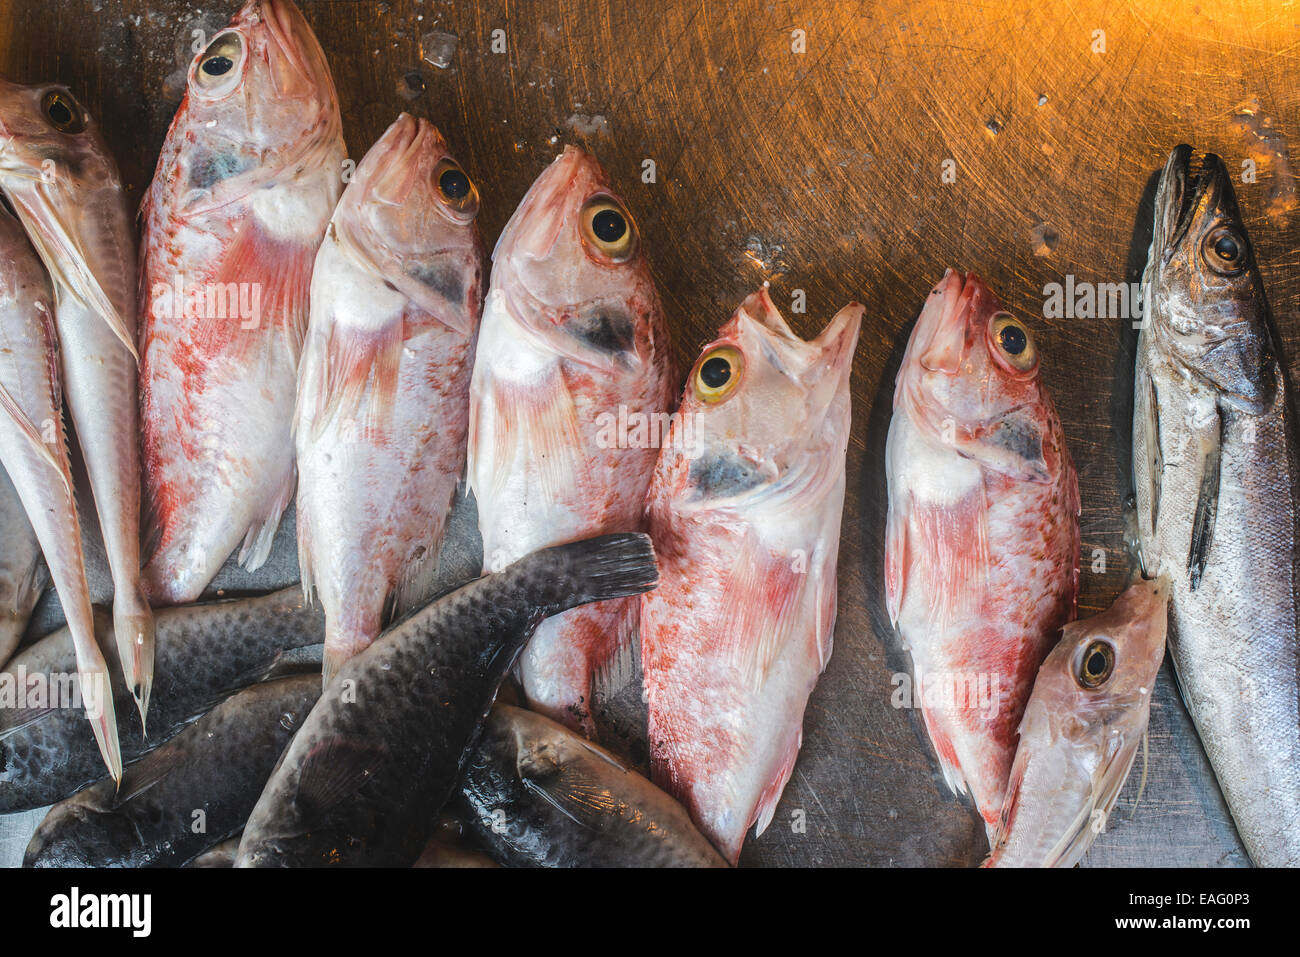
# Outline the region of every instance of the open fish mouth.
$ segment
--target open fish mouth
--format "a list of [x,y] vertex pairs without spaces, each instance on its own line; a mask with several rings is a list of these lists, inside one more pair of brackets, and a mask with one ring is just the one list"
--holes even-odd
[[1180,144],[1171,151],[1161,175],[1155,201],[1155,228],[1152,248],[1158,250],[1164,263],[1185,243],[1194,225],[1205,213],[1217,210],[1225,212],[1235,221],[1241,219],[1225,164],[1217,154],[1205,153],[1198,164],[1194,164],[1194,150],[1189,144]]

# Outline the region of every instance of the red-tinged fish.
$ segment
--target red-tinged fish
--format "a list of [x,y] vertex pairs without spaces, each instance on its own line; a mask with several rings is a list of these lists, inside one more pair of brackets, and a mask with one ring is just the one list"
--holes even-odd
[[[657,454],[656,433],[666,422],[674,388],[669,342],[660,304],[633,220],[594,157],[568,146],[533,185],[498,239],[472,380],[468,475],[476,499],[486,568],[493,571],[534,550],[603,533],[642,529],[644,497]],[[638,607],[635,601],[616,601],[575,609],[542,624],[521,658],[518,669],[531,707],[592,738],[592,686],[615,689],[629,676]]]
[[991,841],[992,851],[985,867],[1072,867],[1081,860],[1105,825],[1131,768],[1147,728],[1152,692],[1164,654],[1170,588],[1167,580],[1134,582],[1105,613],[1065,625],[1062,636],[1039,670],[1020,728],[1020,738],[1002,812]]
[[295,428],[299,471],[297,530],[304,589],[318,594],[326,613],[325,680],[348,658],[367,647],[386,625],[389,611],[399,615],[426,599],[438,561],[445,520],[465,464],[471,362],[482,300],[483,257],[475,221],[480,201],[474,184],[452,156],[439,132],[426,121],[402,114],[361,161],[336,210],[316,260],[311,295],[311,316],[300,374]]
[[886,542],[886,596],[889,613],[913,662],[912,690],[947,783],[954,793],[969,793],[989,829],[997,821],[1017,744],[1017,731],[1037,670],[1076,607],[1080,540],[1078,483],[1059,420],[1040,374],[1038,350],[1026,325],[1008,314],[982,280],[950,270],[930,294],[913,331],[898,376],[886,453],[889,500]]
[[[59,352],[50,281],[18,222],[0,204],[0,462],[12,480],[39,541],[68,622],[76,654],[77,688],[105,763],[115,780],[121,777],[122,767],[110,686],[105,660],[96,642],[65,435],[62,426]],[[45,701],[25,705],[33,709],[56,706],[49,698],[58,689],[51,685]],[[68,707],[72,703],[60,700],[58,706]]]
[[800,749],[805,705],[831,654],[837,595],[836,575],[850,418],[849,376],[864,308],[854,303],[841,310],[815,340],[805,342],[791,332],[764,289],[748,298],[697,360],[655,471],[646,509],[661,568],[660,589],[641,600],[641,644],[653,780],[684,803],[701,830],[733,865],[751,824],[760,835],[772,819]]
[[294,496],[295,472],[292,426],[298,362],[308,317],[308,297],[314,259],[341,190],[345,151],[335,90],[322,49],[291,0],[250,0],[191,64],[186,95],[172,124],[142,209],[141,329],[143,449],[150,547],[144,572],[146,588],[156,604],[194,601],[237,545],[240,563],[253,570],[266,560],[282,512]]
[[137,396],[135,235],[118,169],[93,119],[65,87],[54,85],[23,86],[0,80],[0,187],[12,202],[52,280],[62,365],[63,392],[84,458],[114,586],[114,632],[124,676],[142,716],[146,715],[153,676],[154,620],[140,583],[140,475]]

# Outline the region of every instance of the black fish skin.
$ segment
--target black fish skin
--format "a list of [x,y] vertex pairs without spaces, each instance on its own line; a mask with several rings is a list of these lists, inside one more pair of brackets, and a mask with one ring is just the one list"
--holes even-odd
[[458,809],[479,840],[500,863],[516,867],[727,867],[726,862],[692,823],[686,809],[644,777],[623,766],[618,759],[542,715],[499,704],[492,711],[472,757],[468,759],[457,799]]
[[534,552],[499,573],[478,579],[407,617],[342,667],[287,750],[247,823],[236,866],[410,866],[419,857],[443,804],[449,799],[466,755],[510,666],[543,618],[587,602],[641,593],[658,582],[653,550],[647,535],[611,535]]
[[[237,693],[125,771],[120,799],[111,780],[106,780],[53,807],[32,838],[23,863],[28,867],[154,867],[183,865],[243,826],[280,754],[320,694],[320,680],[315,673],[265,682]],[[204,813],[204,831],[194,834],[195,811]]]
[[[123,759],[127,763],[168,739],[196,715],[209,709],[224,696],[261,678],[282,659],[286,651],[324,642],[324,618],[319,608],[308,607],[297,585],[267,595],[158,610],[156,614],[156,661],[147,736],[141,727],[138,712],[118,668],[111,615],[96,608],[96,631],[112,677]],[[105,775],[91,731],[79,709],[53,709],[25,727],[13,730],[25,715],[0,709],[0,814],[40,808],[62,800]],[[7,672],[24,664],[29,674],[75,672],[71,641],[65,628],[23,650],[8,663]]]

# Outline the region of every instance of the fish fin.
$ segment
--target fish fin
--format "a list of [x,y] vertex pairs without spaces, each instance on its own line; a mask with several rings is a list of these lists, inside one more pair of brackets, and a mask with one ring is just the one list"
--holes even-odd
[[[547,753],[526,752],[519,757],[516,768],[520,781],[529,791],[579,826],[598,831],[606,830],[614,823],[618,802],[607,785],[579,763],[559,764]],[[592,753],[607,761],[609,757],[593,748],[587,747]],[[615,766],[628,773],[627,769],[615,764]]]
[[[474,494],[480,504],[501,498],[502,486],[517,459],[526,458],[530,474],[535,474],[543,502],[553,502],[582,484],[577,450],[582,447],[575,403],[561,368],[552,365],[539,379],[526,385],[489,380],[477,388],[478,401],[472,402],[468,458]],[[472,477],[491,475],[489,488],[478,488]]]
[[282,515],[293,497],[296,486],[296,471],[290,467],[286,472],[275,498],[260,520],[255,519],[246,532],[238,557],[238,563],[250,572],[261,567],[269,557]]
[[954,747],[948,734],[933,717],[931,709],[923,707],[922,712],[923,721],[946,784],[954,795],[963,795],[967,793],[968,787]]
[[755,828],[755,837],[759,837],[771,823],[783,792],[792,774],[802,743],[802,725],[795,735],[787,744],[776,773],[765,786],[758,799],[751,822]]
[[[990,847],[989,858],[980,866],[991,867],[1000,847],[1005,844],[1012,829],[1021,798],[1021,789],[1028,760],[1028,750],[1018,747],[1004,793],[1003,805],[996,820],[990,824],[985,824]],[[1031,716],[1027,713],[1021,724],[1020,741],[1025,739],[1024,726]]]
[[907,521],[900,508],[896,508],[891,504],[887,513],[884,564],[886,605],[891,625],[896,627],[906,589],[907,572],[909,559],[908,550]]
[[[337,415],[362,438],[387,430],[395,404],[404,339],[401,320],[387,323],[379,330],[367,331],[346,328],[337,322],[327,323],[327,330],[312,338],[305,349],[294,422],[310,421],[314,437]],[[313,366],[314,375],[307,374],[307,366]]]
[[[0,386],[0,411],[4,412],[35,451],[59,475],[65,490],[71,499],[75,497],[71,476],[65,462],[57,455],[43,439],[39,430],[2,384]],[[62,440],[62,425],[60,421],[59,426],[59,435]]]
[[295,801],[310,815],[319,815],[328,811],[357,791],[380,765],[386,753],[382,747],[363,741],[334,735],[313,747],[304,760],[299,772]]
[[1150,533],[1155,534],[1158,518],[1163,481],[1164,459],[1160,426],[1159,401],[1156,384],[1150,375],[1145,375],[1145,412],[1149,477],[1149,485],[1148,492],[1151,504]]
[[636,601],[622,602],[622,607],[613,631],[613,640],[602,649],[605,653],[593,664],[591,683],[592,705],[598,697],[608,701],[627,686],[640,671],[639,617],[640,603]]
[[1103,833],[1107,822],[1136,757],[1137,741],[1121,741],[1094,773],[1092,790],[1056,845],[1046,855],[1043,866],[1051,868],[1071,867],[1080,861],[1098,834]]
[[[808,574],[796,570],[795,558],[775,555],[763,545],[755,531],[749,528],[732,563],[724,594],[718,634],[727,645],[738,671],[750,688],[756,690],[762,687],[775,660],[796,636],[804,617],[799,613],[804,600]],[[819,659],[823,650],[818,646]]]
[[908,531],[914,537],[913,552],[926,569],[921,579],[935,589],[929,605],[930,628],[940,631],[964,614],[976,613],[981,606],[986,585],[989,562],[987,534],[987,500],[983,484],[950,506],[913,503]]
[[1204,451],[1199,492],[1195,510],[1187,567],[1189,571],[1190,587],[1194,592],[1200,583],[1212,543],[1219,495],[1222,445],[1223,417],[1222,411],[1216,407],[1214,435]]
[[187,756],[183,747],[164,747],[156,749],[126,768],[112,803],[112,808],[117,808],[147,791],[166,777],[173,770],[184,763]]

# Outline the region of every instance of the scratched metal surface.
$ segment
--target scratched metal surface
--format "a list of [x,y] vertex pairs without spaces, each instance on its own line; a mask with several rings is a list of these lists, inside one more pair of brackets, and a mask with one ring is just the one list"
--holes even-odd
[[[806,713],[804,750],[771,829],[746,847],[744,864],[971,865],[985,852],[974,812],[946,793],[915,714],[890,707],[891,677],[906,666],[881,608],[882,458],[893,381],[905,336],[930,285],[950,266],[978,270],[1034,328],[1081,478],[1085,561],[1080,612],[1090,614],[1111,602],[1128,574],[1123,541],[1132,333],[1123,319],[1043,319],[1043,286],[1050,282],[1135,280],[1145,250],[1143,196],[1169,148],[1180,140],[1258,165],[1257,182],[1237,186],[1296,379],[1300,332],[1295,195],[1284,146],[1300,119],[1296,82],[1300,8],[1278,0],[981,4],[892,0],[873,3],[662,0],[655,4],[486,0],[309,0],[302,5],[334,66],[351,154],[357,159],[401,109],[427,116],[440,126],[481,188],[484,236],[493,239],[530,182],[565,141],[595,150],[638,217],[684,369],[744,295],[768,279],[779,303],[805,290],[808,313],[790,318],[809,337],[850,298],[869,306],[853,377],[854,403],[835,653]],[[146,183],[182,88],[194,29],[215,30],[236,4],[155,0],[11,0],[0,4],[0,70],[22,80],[58,79],[71,86],[103,124],[135,196]],[[1148,769],[1140,803],[1136,770],[1086,865],[1241,865],[1247,862],[1185,713],[1164,673],[1153,705]],[[291,534],[283,529],[271,565],[251,580],[232,572],[222,582],[233,589],[296,579]],[[422,37],[437,29],[460,38],[446,69],[422,60]],[[611,704],[629,730],[623,745],[638,754],[639,709],[623,700]],[[0,818],[0,849],[22,845],[22,825]],[[1253,97],[1259,111],[1242,123],[1232,118]],[[646,158],[656,161],[656,182],[641,181]],[[505,53],[491,51],[493,30],[504,30]],[[804,834],[790,827],[796,809],[807,813]],[[1105,555],[1105,571],[1091,570],[1094,548]],[[794,51],[795,30],[805,31],[805,52]]]

